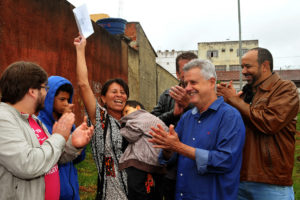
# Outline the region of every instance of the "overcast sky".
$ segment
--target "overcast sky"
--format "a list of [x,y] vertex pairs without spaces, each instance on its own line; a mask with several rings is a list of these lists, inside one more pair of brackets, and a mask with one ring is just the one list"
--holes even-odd
[[[238,40],[238,0],[148,0],[69,0],[75,7],[86,3],[90,14],[105,13],[112,17],[121,17],[125,19],[129,22],[139,22],[143,28],[148,38],[155,50],[197,50],[197,42],[210,42],[232,40]],[[259,40],[259,46],[269,49],[273,55],[274,59],[274,64],[276,68],[300,68],[300,0],[240,0],[241,8],[242,40],[250,40],[255,39]]]

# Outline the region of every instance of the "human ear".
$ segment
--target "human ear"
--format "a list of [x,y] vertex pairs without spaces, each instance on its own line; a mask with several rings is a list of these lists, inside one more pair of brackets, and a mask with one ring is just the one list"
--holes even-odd
[[35,90],[37,89],[29,88],[28,92],[26,93],[30,96],[35,97],[36,95],[35,94]]
[[269,61],[265,60],[262,64],[263,70],[265,72],[269,70],[272,70],[270,69],[270,65]]
[[211,84],[215,87],[216,81],[217,80],[213,77],[212,76],[209,80]]

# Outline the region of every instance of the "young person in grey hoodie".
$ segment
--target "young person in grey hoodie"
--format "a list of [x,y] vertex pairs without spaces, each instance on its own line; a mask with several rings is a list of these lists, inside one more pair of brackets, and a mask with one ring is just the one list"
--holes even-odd
[[119,162],[119,170],[126,170],[128,177],[127,181],[128,187],[128,200],[136,199],[147,200],[153,199],[157,200],[162,199],[162,194],[161,190],[162,186],[162,176],[161,175],[165,173],[165,168],[161,165],[158,162],[159,149],[154,149],[152,144],[147,141],[151,138],[149,132],[151,131],[151,127],[156,127],[158,123],[163,126],[166,131],[168,128],[159,118],[144,110],[143,105],[136,101],[128,100],[123,111],[123,116],[120,121],[121,125],[120,133],[125,137],[129,144]]

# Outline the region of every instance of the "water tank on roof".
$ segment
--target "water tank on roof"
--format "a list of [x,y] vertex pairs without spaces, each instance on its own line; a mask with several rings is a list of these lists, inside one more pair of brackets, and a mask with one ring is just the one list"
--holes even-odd
[[98,19],[96,23],[104,28],[110,33],[115,35],[116,34],[124,34],[125,28],[127,21],[125,19],[119,18],[106,18],[102,19]]

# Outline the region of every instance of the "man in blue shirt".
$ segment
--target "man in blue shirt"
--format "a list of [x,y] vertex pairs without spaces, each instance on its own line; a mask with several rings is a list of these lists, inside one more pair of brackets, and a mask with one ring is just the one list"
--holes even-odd
[[153,128],[151,134],[153,137],[150,141],[155,144],[154,147],[163,149],[160,156],[160,160],[161,164],[165,164],[174,159],[178,159],[178,165],[176,189],[176,199],[194,200],[203,199],[211,200],[222,199],[226,200],[231,199],[236,199],[239,185],[239,176],[242,159],[242,151],[244,143],[245,133],[245,127],[240,113],[234,108],[224,102],[223,97],[217,97],[215,89],[216,83],[216,74],[214,65],[207,60],[194,59],[184,66],[184,75],[185,89],[190,98],[190,101],[195,107],[184,114],[178,123],[176,129],[171,124],[169,132],[165,132],[162,127]]

